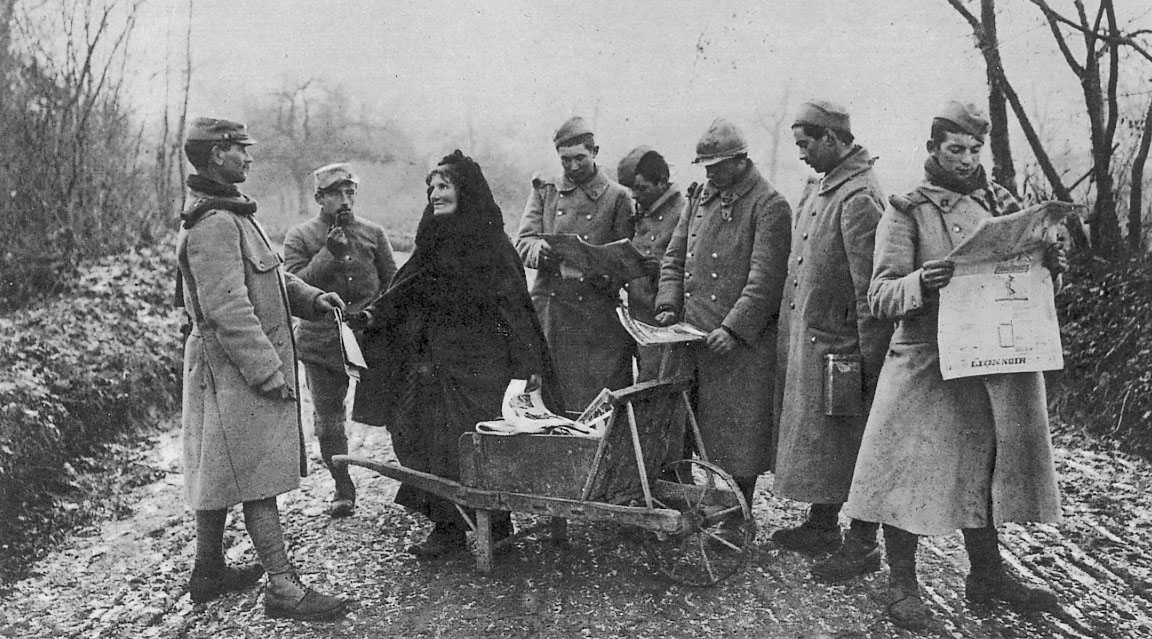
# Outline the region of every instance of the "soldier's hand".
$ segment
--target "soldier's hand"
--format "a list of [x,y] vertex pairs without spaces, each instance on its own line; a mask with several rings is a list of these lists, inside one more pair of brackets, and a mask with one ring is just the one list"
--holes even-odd
[[923,288],[930,291],[938,290],[946,286],[950,281],[954,272],[954,263],[949,260],[931,260],[923,263],[921,270],[920,280]]
[[1057,237],[1057,242],[1047,247],[1042,260],[1042,265],[1048,269],[1054,279],[1068,270],[1068,265],[1067,250],[1063,244],[1063,238]]
[[325,314],[336,309],[343,311],[346,305],[337,292],[326,292],[317,297],[314,304],[314,309],[317,314]]
[[326,237],[325,244],[330,253],[338,259],[344,259],[350,254],[350,242],[343,226],[335,224],[330,228]]
[[541,241],[537,251],[537,269],[543,269],[555,266],[560,262],[560,258],[546,241]]
[[722,327],[718,327],[709,333],[706,339],[706,346],[713,352],[719,354],[725,354],[733,350],[737,345],[737,340],[732,334]]
[[274,374],[259,386],[258,391],[263,395],[271,399],[286,399],[291,396],[284,376],[281,371],[277,370]]
[[659,326],[669,326],[676,323],[678,320],[676,312],[667,310],[657,313],[654,319]]

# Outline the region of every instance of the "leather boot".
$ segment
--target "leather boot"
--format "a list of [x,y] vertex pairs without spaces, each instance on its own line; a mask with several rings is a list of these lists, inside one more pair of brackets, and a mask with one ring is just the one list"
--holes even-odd
[[831,583],[841,582],[860,576],[879,571],[881,564],[881,553],[877,539],[877,524],[853,520],[842,546],[828,558],[813,565],[811,569],[812,576],[818,580]]
[[420,559],[435,559],[449,555],[467,551],[467,540],[465,530],[456,524],[450,523],[437,523],[425,541],[414,545],[407,549],[409,553]]
[[287,618],[305,621],[332,621],[344,615],[347,609],[347,602],[337,597],[322,594],[304,585],[295,573],[289,573],[290,587],[279,591],[273,588],[271,582],[265,592],[264,599],[265,614],[271,618]]
[[188,588],[191,599],[194,603],[205,603],[226,593],[245,589],[256,584],[264,573],[264,569],[260,563],[254,563],[231,567],[222,563],[218,566],[209,567],[199,564],[195,565],[192,571]]
[[814,504],[810,506],[808,518],[798,526],[776,530],[771,536],[773,542],[788,550],[815,554],[835,551],[841,546],[842,536],[838,521],[838,516],[841,504]]
[[930,609],[923,603],[916,574],[916,550],[918,543],[918,536],[893,526],[884,525],[885,550],[890,571],[888,588],[885,599],[888,615],[897,626],[917,630],[926,628],[932,616]]
[[322,460],[333,478],[335,485],[335,491],[328,513],[331,518],[347,517],[353,514],[355,508],[356,496],[355,486],[350,476],[347,465],[337,465],[332,462],[333,455],[347,454],[348,450],[347,440],[345,436],[324,436],[319,439]]
[[1017,575],[1004,566],[998,542],[998,532],[992,525],[983,528],[962,530],[972,570],[966,579],[965,597],[970,602],[978,604],[988,604],[994,601],[999,601],[1017,610],[1028,611],[1059,611],[1061,607],[1054,592],[1045,588],[1028,585]]

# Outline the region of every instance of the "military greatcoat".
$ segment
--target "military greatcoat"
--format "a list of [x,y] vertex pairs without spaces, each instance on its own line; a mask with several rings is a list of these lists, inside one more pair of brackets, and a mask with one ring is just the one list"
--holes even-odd
[[[646,210],[637,212],[633,242],[638,251],[647,257],[662,258],[688,201],[675,184],[670,184],[665,192]],[[653,276],[637,278],[627,283],[629,312],[634,319],[650,324],[655,324],[655,300],[659,282],[659,272]],[[637,346],[637,354],[639,373],[636,381],[655,379],[658,375],[664,349],[659,346]]]
[[753,165],[736,184],[721,192],[709,182],[685,209],[665,253],[656,302],[657,309],[675,310],[684,320],[708,332],[724,325],[739,341],[735,349],[720,356],[701,344],[686,347],[679,355],[681,370],[694,376],[697,386],[696,414],[709,458],[735,477],[752,477],[768,469],[772,428],[772,407],[777,317],[786,274],[790,239],[790,206]]
[[[580,278],[563,278],[558,267],[550,265],[538,270],[531,294],[556,368],[567,410],[580,412],[604,388],[615,390],[629,385],[632,381],[631,360],[635,343],[620,324],[615,311],[619,288],[624,283]],[[514,246],[527,268],[539,269],[539,251],[544,242],[540,234],[575,234],[589,244],[603,244],[633,236],[632,198],[624,187],[612,181],[599,169],[587,183],[576,185],[565,176],[557,178],[535,177]]]
[[983,188],[965,196],[926,182],[884,213],[877,231],[876,254],[868,298],[874,315],[897,321],[864,435],[845,512],[849,517],[892,525],[916,534],[933,535],[1011,521],[1056,522],[1061,516],[1049,429],[1044,379],[1041,373],[1015,373],[942,380],[937,339],[938,295],[921,289],[921,266],[925,261],[942,259],[975,230],[981,219],[1019,208],[1009,193],[993,183],[995,210]]
[[[222,209],[207,211],[192,228],[180,231],[177,242],[179,265],[183,279],[184,303],[194,325],[184,348],[182,433],[185,497],[194,510],[222,509],[241,502],[266,499],[296,488],[304,468],[297,389],[296,356],[289,312],[306,319],[315,319],[315,301],[324,292],[281,270],[282,261],[253,217]],[[268,397],[258,392],[259,386],[279,371],[284,376],[291,396],[286,399]],[[195,209],[205,196],[193,191],[187,209]]]
[[[810,179],[793,220],[791,257],[780,315],[776,413],[778,428],[774,491],[782,497],[812,503],[843,503],[847,497],[871,399],[892,330],[892,321],[876,319],[868,307],[867,293],[871,275],[876,229],[886,202],[872,167],[874,159],[864,148],[857,147],[821,179]],[[863,409],[858,416],[826,416],[824,409],[824,362],[826,354],[844,354],[862,357],[865,385],[861,389]]]

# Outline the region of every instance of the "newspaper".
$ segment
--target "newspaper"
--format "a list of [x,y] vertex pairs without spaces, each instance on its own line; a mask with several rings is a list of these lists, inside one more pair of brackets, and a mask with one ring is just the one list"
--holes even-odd
[[603,435],[613,412],[610,402],[610,392],[604,388],[577,420],[554,414],[544,405],[539,384],[530,380],[512,379],[506,389],[502,406],[502,419],[479,422],[475,428],[478,433],[500,435],[531,434],[565,435],[595,438]]
[[626,281],[645,276],[644,262],[645,256],[626,238],[602,245],[589,244],[575,234],[544,234],[539,237],[547,242],[561,259],[560,267],[562,276],[566,278],[577,278],[583,276],[599,276],[606,275],[618,280]]
[[708,336],[706,332],[686,322],[680,322],[671,326],[661,327],[655,326],[636,320],[630,315],[626,303],[622,303],[617,306],[618,319],[637,344],[644,346],[702,341]]
[[359,345],[351,328],[345,323],[343,313],[336,308],[335,319],[340,339],[340,348],[346,374],[351,379],[360,380],[360,372],[368,368],[368,367]]
[[971,238],[955,248],[947,258],[955,263],[955,271],[949,284],[940,290],[938,337],[941,372],[944,379],[1003,373],[1044,371],[1063,368],[1062,347],[1054,303],[1054,291],[1050,273],[1042,264],[1044,252],[1055,234],[1055,227],[1080,207],[1060,201],[1037,205],[1010,215],[983,220]]

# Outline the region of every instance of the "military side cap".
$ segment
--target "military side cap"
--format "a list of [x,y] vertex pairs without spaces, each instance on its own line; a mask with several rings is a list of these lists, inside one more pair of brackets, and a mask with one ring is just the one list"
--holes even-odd
[[849,114],[843,106],[824,100],[813,100],[804,103],[799,107],[793,126],[809,125],[838,130],[851,133]]
[[193,120],[187,132],[186,141],[221,141],[244,145],[251,145],[257,142],[248,135],[245,124],[223,119],[201,117]]
[[971,103],[965,104],[955,101],[949,101],[943,105],[940,111],[936,114],[935,119],[941,119],[951,122],[973,136],[982,137],[986,135],[990,128],[990,121],[981,108]]
[[592,129],[583,117],[577,116],[573,116],[564,122],[556,131],[553,138],[554,143],[557,148],[565,145],[565,143],[577,137],[588,134],[592,134]]
[[723,117],[715,119],[696,145],[696,157],[692,163],[708,166],[743,153],[747,153],[748,149],[747,139],[742,131],[734,124]]
[[334,163],[316,169],[313,174],[315,190],[318,193],[326,190],[343,182],[350,182],[354,184],[359,184],[361,179],[352,171],[349,163]]
[[630,151],[619,163],[617,169],[617,182],[626,187],[632,188],[636,175],[636,169],[641,159],[648,153],[654,150],[650,147],[645,145],[641,145]]

